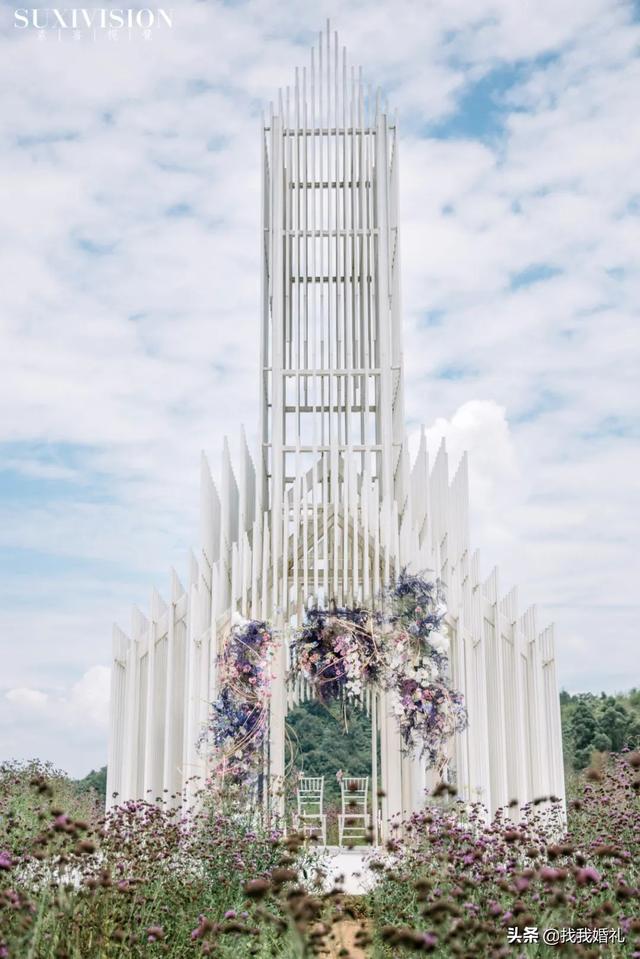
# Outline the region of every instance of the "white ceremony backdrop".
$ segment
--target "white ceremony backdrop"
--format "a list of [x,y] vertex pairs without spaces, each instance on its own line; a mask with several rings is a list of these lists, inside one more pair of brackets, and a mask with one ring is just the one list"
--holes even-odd
[[[479,556],[469,544],[468,461],[464,458],[451,479],[445,443],[430,465],[424,431],[412,462],[405,431],[398,199],[400,129],[379,91],[371,91],[328,29],[306,65],[267,113],[262,133],[262,239],[263,312],[260,327],[260,444],[252,456],[243,435],[235,468],[225,440],[219,483],[214,483],[204,458],[201,479],[201,547],[192,558],[186,589],[174,573],[167,601],[155,592],[149,617],[135,611],[130,635],[114,630],[108,796],[123,799],[192,792],[209,776],[209,759],[195,745],[218,688],[215,663],[235,613],[269,620],[280,632],[269,725],[270,812],[283,814],[278,791],[286,765],[284,727],[287,710],[310,693],[301,684],[287,685],[287,624],[300,621],[309,602],[374,605],[381,589],[406,568],[442,579],[446,589],[453,683],[465,696],[470,724],[452,741],[447,774],[464,800],[483,802],[491,812],[515,799],[521,804],[540,796],[565,798],[553,630],[539,631],[534,608],[520,613],[515,589],[502,597],[497,568],[483,579]],[[381,789],[382,838],[393,818],[420,806],[431,780],[420,761],[404,756],[386,693],[376,690],[368,699],[381,745],[381,768],[373,775]]]

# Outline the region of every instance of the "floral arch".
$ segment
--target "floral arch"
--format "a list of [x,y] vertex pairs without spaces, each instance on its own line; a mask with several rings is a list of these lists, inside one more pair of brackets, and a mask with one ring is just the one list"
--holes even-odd
[[[443,774],[448,740],[466,727],[467,719],[462,695],[452,688],[445,620],[446,608],[441,585],[403,571],[394,584],[382,593],[376,608],[350,607],[308,608],[301,625],[288,627],[286,640],[289,656],[287,687],[298,692],[288,697],[288,705],[310,695],[325,703],[362,703],[369,694],[372,711],[372,763],[377,765],[377,718],[379,693],[385,696],[400,735],[403,753],[418,758],[425,768]],[[219,693],[213,704],[199,743],[211,751],[212,767],[211,787],[232,786],[270,806],[268,793],[277,786],[267,777],[274,655],[277,648],[276,631],[265,621],[238,619],[233,625],[219,657]],[[377,781],[377,768],[371,778]]]

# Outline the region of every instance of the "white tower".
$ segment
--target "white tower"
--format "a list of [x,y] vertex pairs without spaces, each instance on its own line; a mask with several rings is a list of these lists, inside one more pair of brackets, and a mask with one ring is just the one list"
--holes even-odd
[[[463,799],[483,801],[491,811],[517,798],[521,804],[537,796],[564,795],[560,724],[552,631],[537,634],[533,609],[518,618],[515,590],[499,599],[497,570],[482,584],[478,556],[469,547],[467,465],[464,458],[451,482],[444,444],[430,471],[424,431],[415,463],[410,466],[404,430],[398,223],[398,131],[381,98],[367,89],[327,27],[309,61],[271,109],[264,129],[262,237],[263,312],[261,338],[259,451],[253,461],[243,437],[241,463],[234,473],[225,441],[219,493],[203,461],[202,484],[202,551],[192,562],[189,590],[185,593],[174,573],[171,604],[153,595],[151,621],[135,613],[131,640],[115,631],[108,795],[118,791],[120,800],[188,789],[190,777],[205,777],[207,762],[194,747],[216,689],[215,662],[235,611],[282,626],[302,619],[308,603],[373,606],[381,590],[405,567],[441,578],[447,587],[454,685],[465,694],[470,726],[451,743],[450,773]],[[380,739],[381,770],[372,749],[373,779],[383,788],[382,831],[394,816],[412,812],[423,802],[427,777],[419,761],[402,757],[398,732],[384,693],[375,691],[365,701]],[[287,683],[287,651],[284,639],[277,659],[270,717],[269,764],[272,785],[285,773],[285,712],[311,691]]]

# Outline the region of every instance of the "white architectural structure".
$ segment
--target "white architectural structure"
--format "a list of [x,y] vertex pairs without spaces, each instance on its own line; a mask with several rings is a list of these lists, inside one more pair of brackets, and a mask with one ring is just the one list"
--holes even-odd
[[[467,464],[463,458],[452,480],[444,443],[430,468],[424,430],[415,462],[410,463],[404,427],[401,302],[399,282],[398,129],[380,98],[367,91],[327,28],[310,60],[271,110],[263,133],[263,308],[261,342],[259,450],[253,458],[243,437],[240,461],[234,469],[225,440],[220,481],[216,486],[203,459],[201,486],[201,550],[193,557],[186,590],[174,573],[168,603],[154,591],[149,618],[135,610],[130,638],[115,627],[108,795],[118,792],[118,801],[189,791],[207,775],[207,759],[197,752],[196,741],[216,692],[216,660],[234,612],[280,626],[302,619],[307,602],[373,605],[380,591],[404,567],[442,578],[446,588],[454,686],[465,695],[470,725],[451,745],[450,774],[464,799],[482,801],[491,811],[512,801],[564,793],[560,720],[552,628],[539,633],[533,608],[519,616],[515,589],[501,598],[497,569],[483,581],[478,554],[469,546]],[[377,749],[372,752],[373,814],[383,825],[422,804],[427,777],[419,762],[402,756],[398,731],[383,691],[367,698],[380,740],[381,768],[377,770]],[[285,772],[285,713],[310,691],[286,683],[287,651],[284,639],[277,659],[270,717],[269,771],[274,785]],[[375,783],[385,792],[379,816]]]

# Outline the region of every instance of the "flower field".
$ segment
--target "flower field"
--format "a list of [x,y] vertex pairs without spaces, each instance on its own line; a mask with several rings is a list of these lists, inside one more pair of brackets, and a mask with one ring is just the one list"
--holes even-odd
[[[640,956],[640,753],[626,753],[598,763],[573,782],[568,824],[563,823],[560,805],[549,798],[531,806],[517,825],[505,812],[488,825],[477,810],[463,810],[444,786],[425,811],[405,824],[402,837],[374,856],[370,865],[378,879],[371,893],[354,898],[316,884],[322,856],[295,836],[286,837],[257,828],[236,812],[202,806],[197,814],[178,815],[166,801],[126,804],[105,818],[94,796],[79,793],[63,775],[47,766],[6,764],[0,768],[0,957],[15,959],[81,959],[148,956],[291,957],[319,955],[402,957],[418,952],[460,957],[577,956]],[[548,928],[565,938],[556,945],[541,941]]]
[[[585,956],[640,956],[640,822],[639,779],[640,753],[625,754],[590,770],[574,784],[567,825],[563,820],[561,805],[553,800],[530,805],[516,826],[504,812],[488,825],[475,809],[465,816],[452,814],[451,808],[432,808],[416,816],[406,827],[406,836],[396,855],[381,857],[381,879],[368,902],[381,945],[379,955],[403,955],[403,949],[431,952],[439,956]],[[561,941],[552,945],[543,943],[543,933],[557,929]],[[626,942],[611,942],[614,933]]]

